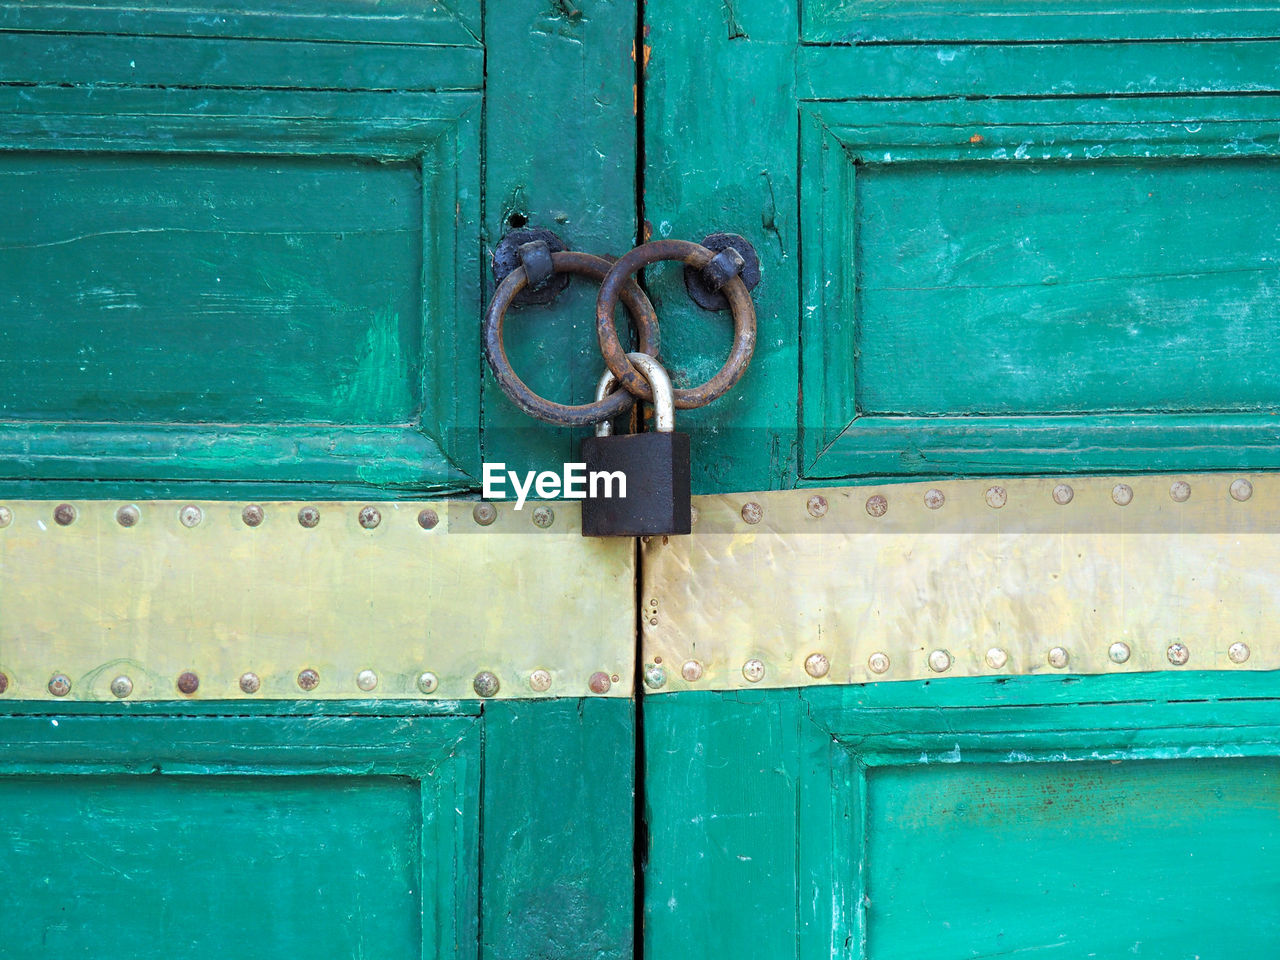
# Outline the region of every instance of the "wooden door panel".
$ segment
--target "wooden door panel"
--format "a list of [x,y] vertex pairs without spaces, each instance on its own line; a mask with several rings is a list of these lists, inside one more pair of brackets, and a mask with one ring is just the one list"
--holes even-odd
[[758,956],[881,958],[961,958],[1047,949],[1078,957],[1146,953],[1230,957],[1280,944],[1270,857],[1280,785],[1274,747],[1278,709],[1271,675],[1203,675],[980,679],[735,693],[687,692],[647,698],[645,720],[651,866],[646,889],[646,946],[651,955],[712,957],[735,951]]
[[858,473],[925,473],[990,465],[1062,471],[1174,469],[1198,462],[1225,466],[1245,448],[1264,461],[1277,433],[1269,412],[1280,392],[1269,355],[1269,319],[1277,309],[1270,279],[1280,240],[1271,211],[1276,171],[1268,146],[1276,105],[1271,98],[1233,98],[1228,107],[1185,98],[1103,98],[1098,100],[892,103],[850,101],[807,104],[802,112],[800,198],[806,252],[800,285],[816,296],[815,308],[801,315],[806,475],[831,478]]
[[217,717],[48,715],[0,717],[6,748],[0,764],[0,847],[9,866],[0,880],[0,896],[24,918],[7,939],[10,955],[30,958],[53,950],[93,956],[110,943],[136,957],[274,956],[299,949],[319,957],[475,957],[478,891],[481,741],[478,717]]
[[[702,3],[693,9],[659,0],[647,8],[645,217],[655,236],[700,236],[714,229],[737,229],[761,254],[759,350],[731,398],[683,417],[694,436],[695,492],[767,489],[809,483],[908,476],[1272,467],[1276,433],[1267,420],[1277,395],[1263,345],[1276,308],[1268,283],[1276,235],[1269,216],[1276,60],[1267,44],[1238,37],[1267,35],[1266,26],[1227,6],[1174,13],[1122,3],[1025,6],[831,3]],[[727,346],[727,321],[688,306],[678,271],[654,271],[648,282],[665,325],[664,356],[681,382],[718,365]],[[707,76],[721,79],[721,96],[701,95]]]

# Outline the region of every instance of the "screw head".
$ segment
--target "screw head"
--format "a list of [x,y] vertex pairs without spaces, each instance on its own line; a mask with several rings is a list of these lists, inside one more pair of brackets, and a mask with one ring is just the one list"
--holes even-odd
[[61,526],[68,526],[75,522],[77,515],[77,511],[75,507],[68,503],[64,503],[57,506],[54,511],[54,519],[57,524]]
[[260,505],[254,504],[248,504],[242,511],[241,517],[244,524],[252,528],[256,528],[262,524],[265,518],[265,514],[264,510]]
[[202,510],[198,506],[192,505],[186,505],[179,510],[179,519],[183,527],[192,528],[200,524],[203,518]]
[[365,529],[370,530],[377,528],[381,522],[382,518],[380,511],[375,507],[371,505],[367,505],[361,509],[358,515],[358,521],[361,527]]
[[1074,495],[1074,490],[1069,484],[1063,483],[1055,486],[1052,493],[1052,497],[1055,503],[1064,506],[1072,502]]
[[830,662],[828,657],[824,654],[820,652],[814,652],[807,657],[804,664],[806,673],[815,679],[824,677],[829,673],[830,667]]
[[48,682],[48,689],[51,694],[58,697],[66,696],[71,691],[71,681],[65,674],[54,674]]
[[810,515],[816,519],[820,519],[827,514],[829,507],[827,499],[820,495],[814,495],[809,498],[807,502],[807,510]]
[[116,512],[116,521],[121,527],[130,528],[136,525],[140,519],[140,509],[135,505],[129,505],[121,506]]
[[985,500],[988,506],[994,509],[1001,509],[1007,502],[1007,491],[1002,487],[997,485],[987,489],[984,495]]
[[302,690],[307,691],[313,690],[317,687],[320,680],[319,674],[316,670],[309,668],[305,668],[298,673],[296,680],[297,684]]
[[652,689],[659,689],[665,685],[667,681],[667,674],[665,668],[656,663],[648,663],[644,665],[643,676],[645,685]]
[[356,684],[359,689],[366,692],[374,690],[378,684],[378,676],[372,669],[363,669],[357,675],[356,680]]
[[121,699],[126,698],[133,692],[133,683],[129,677],[125,675],[115,677],[111,682],[110,687],[111,693],[116,697]]
[[[1228,650],[1228,655],[1231,661],[1235,663],[1243,663],[1248,660],[1251,652],[1249,647],[1245,642],[1238,641],[1231,644]],[[4,692],[1,688],[0,692]]]
[[256,673],[250,672],[244,672],[239,679],[239,687],[242,692],[246,694],[255,694],[261,689],[261,682],[260,678]]
[[192,695],[198,690],[199,684],[199,677],[193,672],[188,671],[180,674],[176,681],[177,689],[185,695]]
[[1191,487],[1189,483],[1185,481],[1175,481],[1170,488],[1170,496],[1173,501],[1181,503],[1187,501],[1191,495]]
[[887,654],[878,651],[871,654],[868,660],[868,667],[874,674],[883,674],[890,668],[890,659]]
[[946,672],[952,666],[952,656],[945,650],[938,649],[933,651],[929,654],[928,661],[929,666],[932,671],[938,673]]
[[601,671],[597,671],[590,676],[588,685],[591,692],[600,695],[607,693],[611,687],[611,682],[610,675]]
[[940,489],[932,488],[925,492],[923,500],[926,507],[931,510],[936,510],[941,508],[945,503],[946,498],[944,493]]
[[500,681],[492,671],[481,671],[474,677],[473,688],[478,696],[488,698],[495,696],[500,688]]
[[1189,648],[1180,642],[1175,642],[1170,644],[1167,650],[1167,657],[1170,663],[1176,666],[1185,665],[1189,659]]
[[320,513],[317,507],[311,506],[305,506],[298,511],[297,518],[301,526],[308,529],[315,528],[320,521]]
[[1069,653],[1064,647],[1058,646],[1054,646],[1048,653],[1047,659],[1049,664],[1053,667],[1059,669],[1065,668],[1068,664],[1069,660]]
[[1253,493],[1253,485],[1249,480],[1242,478],[1238,478],[1231,483],[1229,491],[1233,499],[1242,502],[1249,500]]
[[1003,648],[993,647],[988,650],[985,655],[985,661],[991,669],[1000,670],[1007,664],[1008,658],[1007,652]]
[[757,524],[762,520],[763,514],[763,508],[758,502],[750,501],[743,505],[741,509],[741,516],[744,521],[749,524]]
[[681,675],[684,680],[691,683],[700,680],[703,675],[704,669],[702,665],[699,661],[690,659],[683,663],[681,669]]
[[417,522],[422,529],[427,530],[435,529],[439,522],[439,517],[435,510],[427,508],[420,511],[417,518]]
[[1111,644],[1108,650],[1108,657],[1113,663],[1120,664],[1126,663],[1130,659],[1131,653],[1131,649],[1129,645],[1122,641],[1118,641]]
[[765,666],[763,662],[757,658],[750,658],[743,664],[742,671],[744,678],[750,682],[755,683],[763,679],[765,672]]
[[866,511],[872,518],[878,518],[882,517],[886,514],[888,507],[887,499],[884,496],[876,494],[866,499],[865,506]]
[[533,510],[532,515],[532,521],[535,526],[544,529],[551,527],[554,522],[555,515],[553,510],[550,506],[540,505]]
[[7,689],[9,681],[7,675],[0,671],[0,694],[4,694]]
[[539,668],[532,671],[529,677],[529,687],[536,692],[546,692],[552,686],[552,676],[548,670]]
[[1114,486],[1111,494],[1113,502],[1119,506],[1123,507],[1128,505],[1132,502],[1134,494],[1132,489],[1128,484],[1120,483]]
[[418,689],[424,694],[431,694],[438,688],[438,677],[429,670],[420,674],[416,682]]
[[479,525],[484,526],[488,526],[495,522],[497,515],[496,507],[492,504],[487,502],[480,502],[475,505],[472,512],[474,522]]
[[8,527],[12,521],[12,512],[9,507],[0,506],[0,528]]

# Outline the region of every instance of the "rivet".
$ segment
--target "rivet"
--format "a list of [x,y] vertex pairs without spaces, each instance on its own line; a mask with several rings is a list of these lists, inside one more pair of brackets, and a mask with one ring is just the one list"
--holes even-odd
[[620,676],[616,673],[611,676],[612,682],[616,683],[620,681]]
[[1069,660],[1069,654],[1067,650],[1060,646],[1054,646],[1048,653],[1047,659],[1049,664],[1053,667],[1059,669],[1065,668],[1068,664]]
[[9,681],[7,675],[0,671],[0,694],[4,694],[7,689]]
[[765,666],[763,662],[757,658],[750,658],[743,664],[742,673],[745,679],[753,683],[759,682],[765,676]]
[[114,696],[121,699],[126,698],[133,692],[133,684],[131,680],[128,676],[122,675],[114,678],[110,684],[110,690]]
[[984,497],[988,506],[994,509],[1002,508],[1007,502],[1007,491],[1002,486],[992,486],[986,490]]
[[12,512],[9,507],[0,506],[0,528],[8,527],[12,521]]
[[1114,486],[1111,494],[1113,502],[1119,506],[1123,507],[1128,505],[1132,502],[1134,494],[1132,488],[1127,484],[1121,483]]
[[648,621],[650,626],[657,626],[659,620],[655,617],[651,617]]
[[1236,663],[1244,663],[1249,659],[1251,650],[1248,645],[1240,640],[1231,644],[1228,650],[1228,655],[1231,660]]
[[60,674],[53,675],[48,683],[48,689],[51,694],[58,697],[62,697],[67,695],[71,688],[71,681],[66,675]]
[[251,504],[244,507],[241,515],[243,523],[250,527],[257,527],[262,524],[265,517],[264,509],[259,505],[255,504]]
[[479,502],[474,507],[472,513],[474,522],[482,526],[488,526],[495,522],[497,515],[496,507],[492,504],[487,502]]
[[311,506],[307,506],[302,508],[298,511],[297,518],[301,526],[308,529],[315,528],[320,521],[320,514],[318,508]]
[[116,512],[116,521],[121,527],[130,528],[136,525],[140,519],[140,513],[139,508],[135,505],[127,505],[119,508]]
[[358,515],[358,521],[361,527],[368,530],[374,529],[380,525],[382,519],[380,511],[375,507],[371,505],[367,505],[361,509]]
[[75,522],[77,515],[76,509],[72,504],[64,503],[57,506],[54,511],[54,519],[57,524],[63,526],[67,526]]
[[1059,505],[1066,505],[1072,502],[1074,494],[1073,488],[1068,484],[1063,483],[1055,486],[1052,492],[1052,497],[1055,503]]
[[928,659],[928,665],[933,672],[940,673],[946,672],[952,666],[952,656],[945,650],[937,649],[930,653]]
[[179,519],[182,525],[188,528],[192,528],[200,524],[203,518],[203,514],[200,508],[194,505],[186,505],[179,510]]
[[758,524],[761,520],[763,516],[763,508],[758,502],[751,501],[744,504],[741,510],[742,519],[749,524]]
[[656,608],[659,604],[657,598],[651,598],[649,601],[649,605]]
[[890,668],[890,659],[884,652],[873,652],[868,659],[868,667],[874,674],[883,674]]
[[827,514],[829,507],[827,499],[820,495],[814,495],[809,498],[807,502],[807,510],[810,515],[816,519],[820,519]]
[[887,500],[884,496],[876,494],[870,497],[866,500],[865,507],[867,513],[874,518],[878,518],[884,516],[887,511],[888,505]]
[[665,669],[660,665],[656,663],[649,663],[645,665],[643,672],[643,677],[645,685],[652,689],[658,689],[664,686],[667,681],[667,674]]
[[320,680],[319,674],[316,670],[309,668],[305,668],[298,673],[296,680],[297,684],[303,691],[310,691],[316,688]]
[[545,669],[534,669],[529,676],[529,687],[536,692],[545,692],[551,687],[552,681],[552,677],[549,671]]
[[258,675],[252,672],[244,672],[239,679],[239,687],[244,694],[255,694],[261,689],[261,681]]
[[1176,666],[1185,665],[1189,659],[1189,650],[1185,645],[1179,642],[1175,642],[1170,644],[1167,650],[1167,657],[1170,663]]
[[1231,496],[1236,500],[1241,502],[1249,500],[1253,493],[1253,487],[1250,481],[1240,477],[1232,482],[1229,489]]
[[356,684],[359,689],[366,692],[374,690],[378,684],[378,678],[376,673],[370,669],[363,669],[357,675],[356,680]]
[[1185,481],[1175,481],[1171,486],[1169,491],[1171,499],[1176,502],[1185,502],[1191,497],[1191,487],[1189,483]]
[[187,671],[179,675],[176,682],[177,689],[185,695],[189,695],[193,694],[198,690],[199,684],[199,677],[193,672]]
[[473,690],[482,698],[494,697],[500,689],[500,681],[492,671],[481,671],[473,678]]
[[601,671],[597,671],[590,676],[588,684],[590,691],[598,695],[602,695],[608,692],[611,686],[611,680],[609,674]]
[[946,498],[944,492],[936,488],[930,488],[924,495],[924,503],[927,508],[931,510],[936,510],[941,508],[945,503]]
[[438,677],[433,673],[428,671],[420,674],[416,682],[418,689],[425,694],[431,694],[438,688]]
[[681,671],[682,678],[686,681],[691,683],[700,680],[703,675],[703,667],[700,662],[691,659],[686,661],[682,664]]
[[532,521],[535,526],[544,529],[551,527],[554,522],[555,516],[553,508],[544,504],[535,508],[532,513]]
[[438,525],[439,519],[438,515],[434,509],[422,509],[418,515],[417,521],[420,527],[426,530],[434,529]]
[[1006,664],[1008,660],[1008,655],[1006,651],[1001,648],[993,647],[988,650],[985,655],[985,661],[990,668],[997,670],[1002,669]]
[[814,678],[820,678],[824,677],[829,673],[830,667],[829,657],[819,651],[811,654],[806,658],[804,666],[807,673]]
[[1117,664],[1122,664],[1128,661],[1131,655],[1131,649],[1129,645],[1122,641],[1118,641],[1111,644],[1108,651],[1109,660]]

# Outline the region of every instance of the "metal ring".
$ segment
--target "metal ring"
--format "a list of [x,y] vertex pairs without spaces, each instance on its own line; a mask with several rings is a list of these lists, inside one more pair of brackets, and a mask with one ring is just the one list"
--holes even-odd
[[[606,365],[628,392],[639,399],[652,400],[653,395],[648,383],[628,359],[618,339],[614,324],[614,312],[620,296],[631,276],[645,266],[662,261],[679,261],[701,271],[717,254],[699,244],[682,240],[668,239],[649,242],[634,248],[614,263],[601,285],[597,303],[597,331],[602,355]],[[739,275],[727,280],[721,291],[728,300],[734,320],[734,342],[728,358],[719,372],[698,387],[675,389],[675,406],[679,409],[690,409],[703,406],[723,395],[740,379],[751,359],[756,341],[756,316],[753,300]]]
[[[532,391],[516,374],[507,357],[503,343],[503,325],[506,312],[515,297],[528,284],[524,267],[517,267],[499,284],[485,314],[483,332],[486,356],[498,384],[505,394],[526,414],[549,423],[566,426],[583,426],[618,416],[630,409],[634,401],[632,394],[621,389],[601,401],[582,405],[564,405],[547,400]],[[638,285],[632,280],[620,288],[620,298],[635,322],[639,337],[639,352],[655,357],[659,349],[659,330],[655,309]],[[551,256],[555,273],[570,273],[589,277],[601,283],[609,274],[613,264],[609,259],[575,251],[555,252]],[[624,277],[614,286],[614,304],[619,298],[619,285],[628,278]]]

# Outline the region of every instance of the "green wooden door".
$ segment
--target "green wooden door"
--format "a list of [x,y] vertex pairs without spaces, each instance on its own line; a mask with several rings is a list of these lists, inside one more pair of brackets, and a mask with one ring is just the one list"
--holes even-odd
[[[569,4],[336,0],[91,3],[0,2],[0,850],[5,956],[627,957],[633,953],[634,559],[631,545],[583,542],[571,504],[546,528],[503,508],[495,518],[473,510],[481,459],[564,459],[568,436],[529,429],[485,378],[478,331],[495,243],[514,224],[550,225],[579,248],[618,252],[635,241],[634,5],[606,4],[583,15]],[[572,290],[559,311],[538,310],[510,348],[532,386],[554,396],[589,388],[598,375],[587,290]]]
[[[750,371],[730,398],[680,418],[693,435],[698,518],[692,538],[646,544],[642,561],[646,847],[644,946],[649,957],[951,958],[1049,954],[1066,957],[1235,957],[1275,951],[1280,942],[1271,854],[1278,789],[1274,732],[1280,700],[1267,638],[1276,600],[1270,468],[1277,466],[1276,264],[1280,259],[1276,10],[1230,4],[1071,3],[651,0],[645,6],[644,221],[655,238],[737,229],[761,255],[759,348]],[[663,322],[666,363],[693,380],[720,363],[728,332],[686,301],[678,274],[654,273],[647,283]]]

